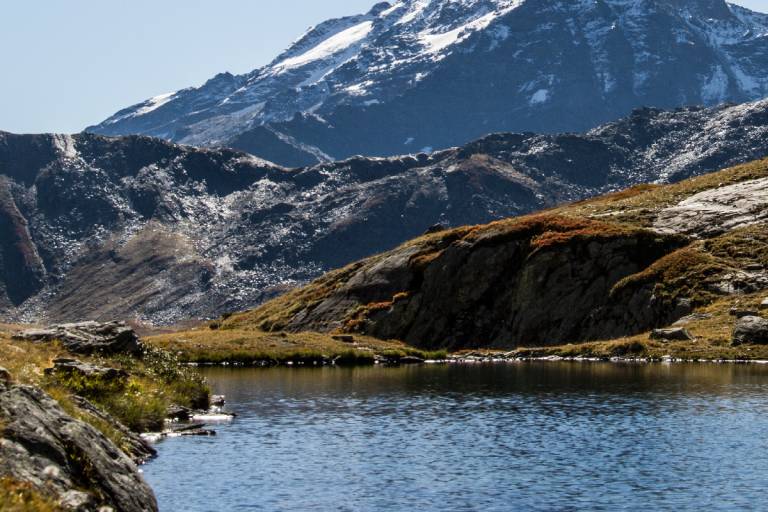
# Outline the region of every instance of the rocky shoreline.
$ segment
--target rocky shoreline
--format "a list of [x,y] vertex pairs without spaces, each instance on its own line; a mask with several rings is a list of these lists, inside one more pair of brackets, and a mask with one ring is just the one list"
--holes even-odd
[[45,504],[50,510],[152,512],[158,510],[154,493],[143,479],[139,466],[157,456],[150,437],[141,434],[149,425],[161,425],[166,435],[215,435],[206,425],[229,420],[235,416],[223,411],[224,397],[211,397],[202,382],[168,354],[144,344],[131,328],[120,322],[85,322],[19,331],[12,336],[0,332],[0,365],[8,365],[8,369],[0,367],[0,501],[22,489],[26,500],[37,505],[17,510],[37,510]]

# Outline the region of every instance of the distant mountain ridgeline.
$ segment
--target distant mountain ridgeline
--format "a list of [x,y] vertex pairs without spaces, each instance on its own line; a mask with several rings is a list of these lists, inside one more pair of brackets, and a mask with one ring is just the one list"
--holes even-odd
[[637,107],[671,108],[757,100],[768,95],[768,16],[719,0],[558,1],[546,0],[406,0],[375,5],[367,14],[326,21],[313,28],[268,65],[241,76],[222,73],[201,86],[159,96],[122,110],[89,131],[107,135],[146,134],[185,144],[208,147],[231,146],[292,168],[356,156],[387,156],[430,151],[460,145],[494,132],[580,132],[624,116]]
[[487,222],[593,196],[639,183],[672,181],[768,155],[768,101],[712,109],[638,110],[628,117],[580,135],[495,134],[452,150],[390,158],[361,158],[289,170],[235,151],[198,149],[140,136],[110,138],[94,135],[0,135],[0,241],[0,303],[4,318],[25,321],[131,318],[162,324],[249,308],[295,284],[312,279],[324,271],[391,248],[437,224],[447,227]]

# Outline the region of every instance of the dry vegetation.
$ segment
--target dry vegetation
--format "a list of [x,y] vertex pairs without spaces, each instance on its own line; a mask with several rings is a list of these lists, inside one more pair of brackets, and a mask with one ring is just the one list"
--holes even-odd
[[768,177],[768,159],[764,159],[693,178],[671,185],[639,185],[623,191],[555,208],[551,212],[585,217],[609,219],[613,222],[625,223],[641,227],[651,227],[660,210],[674,205],[690,196],[703,191],[755,179]]
[[212,329],[205,327],[187,331],[150,337],[145,341],[175,354],[183,361],[197,363],[231,363],[249,365],[296,363],[301,364],[319,364],[329,361],[334,361],[338,364],[373,364],[375,356],[396,357],[411,355],[427,359],[444,357],[444,353],[427,352],[415,349],[397,341],[386,341],[364,336],[354,336],[354,343],[349,343],[334,339],[332,335],[308,332],[298,333],[269,333],[256,329]]
[[56,503],[41,495],[31,485],[8,478],[0,478],[0,512],[57,512],[62,510]]
[[[134,431],[142,432],[162,428],[168,405],[175,404],[191,407],[206,407],[209,397],[209,391],[204,381],[193,369],[181,366],[170,354],[154,349],[147,351],[142,360],[121,356],[109,358],[74,356],[57,343],[36,343],[12,340],[10,335],[19,328],[5,325],[0,327],[0,365],[8,370],[16,382],[41,387],[60,403],[65,410],[81,419],[94,423],[92,416],[80,414],[68,398],[73,394],[83,396],[101,407]],[[128,378],[107,382],[94,378],[88,379],[73,375],[67,377],[45,375],[44,370],[53,366],[53,360],[60,357],[74,357],[82,361],[126,370],[130,374]],[[116,432],[102,424],[92,424],[120,446],[121,438]]]
[[765,298],[764,293],[722,298],[705,307],[699,309],[696,314],[699,318],[693,319],[682,325],[695,337],[695,341],[665,341],[651,340],[648,332],[632,336],[612,340],[536,348],[522,348],[515,351],[516,355],[522,357],[545,357],[549,356],[572,357],[589,357],[608,358],[612,357],[661,359],[666,356],[688,360],[768,360],[768,346],[760,345],[748,345],[732,346],[731,341],[733,329],[736,319],[728,313],[732,307],[758,310],[760,302]]

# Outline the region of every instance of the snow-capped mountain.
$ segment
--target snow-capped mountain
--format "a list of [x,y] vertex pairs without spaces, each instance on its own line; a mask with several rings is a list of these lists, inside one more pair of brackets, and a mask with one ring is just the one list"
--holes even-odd
[[383,156],[433,150],[458,145],[491,132],[508,131],[564,132],[585,130],[623,116],[638,106],[670,108],[687,105],[750,101],[768,96],[768,16],[719,0],[403,0],[377,4],[366,14],[327,21],[311,29],[270,64],[245,75],[220,74],[202,86],[159,96],[121,111],[89,131],[106,135],[145,134],[196,146],[232,146],[290,167],[339,159],[358,154]]
[[645,108],[584,134],[494,134],[456,149],[392,158],[357,158],[289,171],[243,153],[220,149],[199,149],[141,136],[110,138],[94,135],[13,135],[0,132],[0,319],[32,321],[133,318],[164,324],[252,307],[282,289],[366,256],[389,249],[438,223],[448,226],[482,223],[616,190],[639,183],[672,181],[768,155],[768,101],[708,109],[690,108],[667,111]]

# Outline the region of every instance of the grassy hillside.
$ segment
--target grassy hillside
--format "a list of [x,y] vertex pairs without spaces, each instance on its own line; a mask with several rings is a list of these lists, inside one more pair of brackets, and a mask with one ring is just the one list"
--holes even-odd
[[[730,334],[735,319],[727,314],[731,307],[755,307],[764,298],[763,274],[768,265],[768,227],[759,212],[751,219],[715,232],[681,229],[678,233],[655,226],[662,214],[701,192],[724,190],[768,177],[768,160],[762,160],[670,185],[645,185],[531,215],[478,226],[455,228],[419,237],[395,249],[329,273],[306,286],[297,288],[255,309],[222,319],[215,328],[161,336],[154,341],[179,352],[188,360],[221,360],[223,354],[244,348],[236,359],[271,357],[302,350],[336,351],[332,333],[353,333],[373,348],[383,339],[402,339],[421,347],[440,348],[439,339],[452,335],[445,323],[462,327],[482,323],[485,315],[495,314],[494,323],[504,322],[504,309],[494,312],[488,298],[508,292],[506,285],[515,286],[517,297],[503,304],[517,306],[515,322],[524,322],[518,316],[542,294],[549,293],[553,280],[542,286],[535,281],[544,273],[555,273],[563,266],[579,261],[558,283],[590,268],[592,274],[582,283],[583,300],[603,300],[591,309],[589,323],[612,322],[605,332],[622,333],[622,327],[613,325],[630,319],[624,334],[600,338],[580,324],[569,332],[586,332],[587,344],[577,339],[539,339],[508,336],[501,327],[477,331],[494,333],[494,339],[463,338],[467,347],[518,349],[521,354],[650,355],[677,355],[694,358],[762,358],[768,356],[762,347],[730,347]],[[662,327],[693,313],[686,325],[698,341],[665,343],[648,340],[651,327]],[[620,315],[631,309],[653,309],[653,315],[641,320]],[[554,297],[579,305],[578,286]],[[494,279],[484,297],[472,297],[483,280]],[[590,291],[601,273],[609,277],[598,292]],[[420,343],[419,332],[435,337],[437,343]],[[429,331],[418,331],[424,323],[443,323]],[[543,311],[537,325],[546,325],[546,315],[557,311]],[[463,315],[471,317],[458,324],[455,317]],[[591,268],[601,257],[603,268]],[[319,330],[327,334],[306,333]]]

